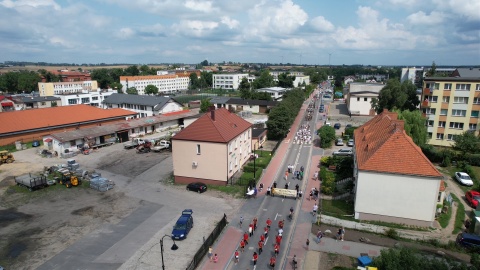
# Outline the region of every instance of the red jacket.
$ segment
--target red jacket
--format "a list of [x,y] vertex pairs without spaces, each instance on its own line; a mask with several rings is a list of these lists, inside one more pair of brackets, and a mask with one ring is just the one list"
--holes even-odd
[[258,242],[258,247],[261,248],[263,248],[263,242],[261,241]]
[[268,218],[266,222],[267,226],[271,226],[272,221],[269,219]]
[[256,254],[253,255],[253,260],[256,261],[257,261],[258,257],[258,255]]
[[260,241],[264,242],[265,240],[265,236],[263,235],[260,236]]
[[249,236],[248,233],[245,233],[243,238],[244,240],[248,240]]

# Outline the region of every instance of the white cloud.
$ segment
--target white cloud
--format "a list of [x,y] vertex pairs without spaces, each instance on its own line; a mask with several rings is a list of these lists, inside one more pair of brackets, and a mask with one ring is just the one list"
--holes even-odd
[[299,48],[306,47],[310,46],[310,43],[306,40],[302,38],[292,38],[288,39],[280,39],[280,44],[287,48]]
[[172,28],[178,32],[183,34],[187,36],[202,37],[211,33],[212,30],[216,29],[219,25],[219,23],[211,21],[189,20],[186,20],[182,21],[178,24],[173,25]]
[[74,47],[72,43],[66,41],[66,40],[61,37],[53,36],[54,37],[50,37],[49,40],[50,43],[55,46],[59,46],[68,48],[72,48]]
[[436,11],[432,11],[429,16],[424,11],[419,11],[415,13],[408,16],[407,19],[411,24],[433,25],[436,25],[441,23],[444,21],[445,15],[441,12]]
[[13,8],[20,9],[26,7],[36,8],[43,7],[52,7],[56,10],[60,10],[62,8],[53,0],[19,0],[15,1],[9,0],[5,0],[1,2],[0,1],[0,5],[2,5],[8,8]]
[[390,3],[394,5],[405,6],[412,6],[416,4],[418,2],[415,0],[390,0]]
[[310,22],[314,29],[321,32],[329,32],[334,30],[334,25],[323,17],[324,16],[320,16],[313,18]]
[[126,28],[122,28],[116,33],[115,34],[116,37],[120,39],[128,39],[134,35],[135,33],[136,32],[132,29],[127,27]]
[[212,2],[210,1],[201,1],[189,0],[184,3],[185,7],[192,10],[197,11],[208,13],[209,13],[213,11]]
[[464,16],[470,20],[474,20],[475,21],[480,20],[480,1],[476,0],[433,0],[434,5],[438,8],[447,12],[456,14],[457,15]]
[[238,27],[240,23],[238,21],[227,16],[223,16],[222,18],[221,16],[221,23],[226,24],[228,28],[233,29]]

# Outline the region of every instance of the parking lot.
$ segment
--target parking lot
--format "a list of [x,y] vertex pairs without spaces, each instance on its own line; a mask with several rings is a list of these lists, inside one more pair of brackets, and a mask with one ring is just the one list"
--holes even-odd
[[[177,242],[179,249],[175,251],[168,249],[172,243],[167,237],[164,258],[169,268],[178,269],[185,268],[203,241],[225,213],[229,216],[237,212],[240,201],[212,191],[201,194],[186,191],[184,185],[172,185],[172,161],[170,152],[138,154],[133,150],[124,150],[121,143],[96,150],[89,155],[79,155],[75,158],[82,168],[99,172],[105,177],[115,182],[115,189],[102,193],[88,188],[76,187],[69,189],[59,185],[32,192],[20,189],[10,189],[14,184],[13,176],[39,172],[45,167],[67,162],[59,158],[44,158],[37,154],[38,149],[29,149],[13,153],[16,160],[13,164],[5,164],[0,167],[0,225],[2,229],[0,233],[0,265],[9,269],[52,269],[51,266],[62,267],[57,262],[64,262],[72,268],[131,269],[157,269],[161,265],[159,239],[165,234],[169,235],[176,220],[185,208],[192,208],[195,225],[186,240]],[[87,253],[91,256],[75,256],[71,261],[65,260],[64,254],[71,254],[76,252],[83,254]]]

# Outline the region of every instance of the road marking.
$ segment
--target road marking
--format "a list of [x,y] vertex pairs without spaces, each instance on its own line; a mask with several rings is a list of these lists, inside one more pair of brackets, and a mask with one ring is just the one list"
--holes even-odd
[[274,220],[276,220],[279,215],[278,216],[278,212],[275,216]]

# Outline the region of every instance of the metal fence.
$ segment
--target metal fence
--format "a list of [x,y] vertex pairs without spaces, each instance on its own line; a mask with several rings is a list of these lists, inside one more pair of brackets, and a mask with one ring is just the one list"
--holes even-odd
[[222,218],[214,229],[208,237],[208,238],[204,240],[204,242],[197,252],[196,253],[186,269],[187,270],[194,270],[201,262],[203,258],[208,251],[209,247],[212,246],[215,241],[221,233],[228,223],[226,214],[224,214],[223,218]]

